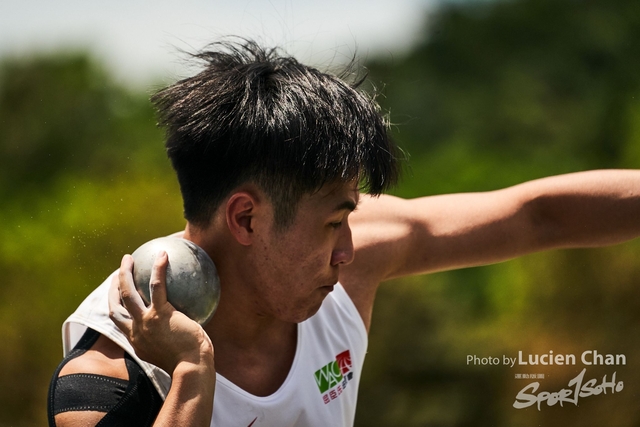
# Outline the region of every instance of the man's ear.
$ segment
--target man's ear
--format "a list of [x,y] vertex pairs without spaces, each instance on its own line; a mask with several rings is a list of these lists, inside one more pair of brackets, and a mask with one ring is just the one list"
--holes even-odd
[[247,246],[253,242],[253,221],[260,202],[257,196],[248,191],[242,191],[233,194],[228,200],[226,206],[226,218],[228,227],[233,237],[241,244]]

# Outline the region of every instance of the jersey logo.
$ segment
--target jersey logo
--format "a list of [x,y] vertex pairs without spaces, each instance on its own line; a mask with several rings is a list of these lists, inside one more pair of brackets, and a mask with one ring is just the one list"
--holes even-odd
[[347,350],[335,356],[335,360],[333,360],[318,370],[314,374],[315,380],[321,394],[324,403],[327,404],[339,397],[347,386],[348,382],[353,379],[352,364],[350,353],[351,351]]

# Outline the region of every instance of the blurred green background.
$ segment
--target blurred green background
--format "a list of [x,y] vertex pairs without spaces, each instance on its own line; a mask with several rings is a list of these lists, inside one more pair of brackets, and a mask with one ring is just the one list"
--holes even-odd
[[[640,242],[636,241],[610,248],[557,251],[529,256],[502,264],[393,281],[381,287],[375,309],[368,356],[360,388],[356,426],[640,426],[640,344],[636,339],[640,334]],[[370,79],[381,93],[378,100],[391,115],[394,137],[412,155],[397,194],[408,197],[454,192],[491,190],[538,177],[595,168],[640,168],[640,3],[636,0],[515,0],[507,1],[451,3],[428,16],[420,40],[409,53],[381,55],[366,62]],[[0,269],[3,281],[0,290],[0,427],[46,425],[46,394],[50,376],[61,357],[60,325],[81,300],[118,265],[121,256],[148,240],[183,228],[180,195],[147,97],[156,87],[152,81],[145,91],[122,86],[87,52],[60,52],[52,55],[0,57]],[[584,368],[580,361],[574,366],[518,367],[467,365],[467,356],[515,357],[519,354],[579,354],[594,349],[600,353],[625,354],[626,366],[587,367],[586,379],[615,375],[625,384],[622,392],[584,398],[576,405],[518,409],[512,407],[517,392],[535,380],[515,379],[516,374],[544,374],[540,390],[559,391]]]

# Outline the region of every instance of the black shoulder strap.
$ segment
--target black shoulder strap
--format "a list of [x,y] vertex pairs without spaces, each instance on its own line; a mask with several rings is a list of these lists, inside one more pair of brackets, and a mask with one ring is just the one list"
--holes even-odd
[[161,408],[163,401],[153,385],[140,366],[125,352],[125,362],[129,376],[129,380],[91,374],[73,374],[59,377],[60,371],[68,361],[83,354],[95,344],[101,334],[88,328],[82,338],[70,353],[61,363],[54,374],[49,389],[48,410],[49,426],[55,427],[55,415],[66,411],[86,411],[91,410],[107,413],[96,426],[106,427],[111,426],[151,426]]
[[55,403],[54,401],[57,382],[58,377],[61,370],[70,360],[86,352],[98,339],[101,335],[97,332],[87,327],[87,329],[79,341],[69,354],[66,356],[58,366],[53,375],[49,386],[47,407],[48,411],[48,420],[50,426],[55,427],[54,411]]
[[95,427],[129,426],[133,427],[142,426],[152,426],[164,402],[148,377],[137,363],[133,360],[129,354],[125,353],[125,360],[129,375],[129,382],[128,387],[123,397],[113,409],[107,413],[103,419]]

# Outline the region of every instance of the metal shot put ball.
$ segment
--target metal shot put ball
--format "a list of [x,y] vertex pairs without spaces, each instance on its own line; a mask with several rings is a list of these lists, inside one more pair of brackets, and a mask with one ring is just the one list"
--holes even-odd
[[149,284],[153,265],[156,257],[161,249],[167,253],[169,262],[167,268],[166,279],[167,299],[174,307],[201,325],[205,325],[212,317],[217,307],[220,291],[220,283],[216,268],[212,260],[204,250],[192,242],[184,239],[172,237],[165,237],[152,240],[144,244],[134,251],[132,255],[134,260],[133,277],[136,286],[146,304],[150,304],[150,295]]

